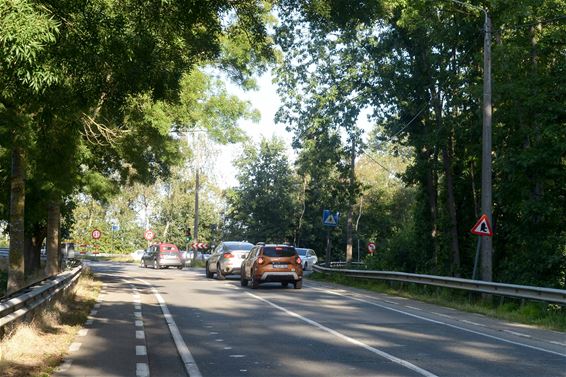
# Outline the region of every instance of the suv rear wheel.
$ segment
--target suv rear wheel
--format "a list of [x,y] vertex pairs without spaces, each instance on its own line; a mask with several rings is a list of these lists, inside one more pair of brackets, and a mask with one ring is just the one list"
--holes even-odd
[[158,262],[156,261],[158,260],[154,260],[153,264],[153,268],[155,269],[159,269],[160,267]]
[[257,289],[259,286],[259,282],[256,277],[255,271],[252,271],[251,278],[251,288],[253,289]]
[[302,280],[298,280],[294,282],[294,289],[301,289],[302,287]]
[[248,281],[245,277],[243,271],[241,272],[241,276],[240,283],[241,281],[241,286],[244,287],[248,286]]

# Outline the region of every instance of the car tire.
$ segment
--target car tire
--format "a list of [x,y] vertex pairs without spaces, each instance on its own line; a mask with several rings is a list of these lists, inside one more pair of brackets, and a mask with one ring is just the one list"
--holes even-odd
[[248,286],[248,281],[244,276],[242,272],[241,276],[240,281],[242,287],[244,287]]
[[158,260],[154,260],[153,264],[153,268],[156,269],[160,269],[159,263],[156,261]]
[[217,279],[220,280],[224,280],[225,278],[225,277],[222,272],[219,263],[217,266]]
[[302,280],[298,280],[294,282],[294,289],[301,289],[302,287]]
[[259,282],[256,277],[255,271],[252,271],[251,280],[251,288],[253,289],[257,289],[259,286]]
[[184,269],[183,268],[183,266],[178,266],[177,268],[180,270]]
[[283,288],[287,288],[289,283],[287,282],[281,282],[281,284]]
[[209,279],[213,278],[214,273],[209,270],[209,264],[207,263],[205,267],[205,273],[207,278]]

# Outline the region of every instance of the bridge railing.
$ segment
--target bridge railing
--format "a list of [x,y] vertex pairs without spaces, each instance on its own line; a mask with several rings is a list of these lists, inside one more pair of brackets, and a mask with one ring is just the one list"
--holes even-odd
[[541,301],[562,305],[566,305],[566,290],[528,286],[498,283],[467,279],[429,275],[384,271],[359,270],[336,268],[329,268],[318,265],[313,265],[314,270],[320,272],[341,275],[354,278],[373,279],[411,283],[457,289],[502,296]]

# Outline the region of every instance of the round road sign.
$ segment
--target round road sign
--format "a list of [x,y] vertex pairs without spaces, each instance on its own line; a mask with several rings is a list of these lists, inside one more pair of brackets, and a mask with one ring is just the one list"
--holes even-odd
[[94,229],[91,233],[92,238],[97,240],[98,239],[101,237],[101,231],[97,229]]
[[144,233],[144,238],[149,241],[153,239],[155,234],[154,233],[152,230],[146,230]]
[[367,248],[368,246],[368,252],[370,253],[374,253],[376,249],[376,246],[374,242],[369,242]]

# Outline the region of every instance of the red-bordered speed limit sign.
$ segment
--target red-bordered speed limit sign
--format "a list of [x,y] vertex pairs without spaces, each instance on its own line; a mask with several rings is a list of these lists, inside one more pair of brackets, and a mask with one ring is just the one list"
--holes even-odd
[[91,233],[92,238],[97,240],[101,237],[101,233],[102,234],[100,230],[96,229],[94,229]]
[[368,251],[371,255],[372,254],[375,252],[376,248],[376,244],[373,242],[369,242],[367,246],[368,247]]
[[144,233],[144,238],[149,241],[153,239],[155,235],[153,231],[151,230],[146,230]]

